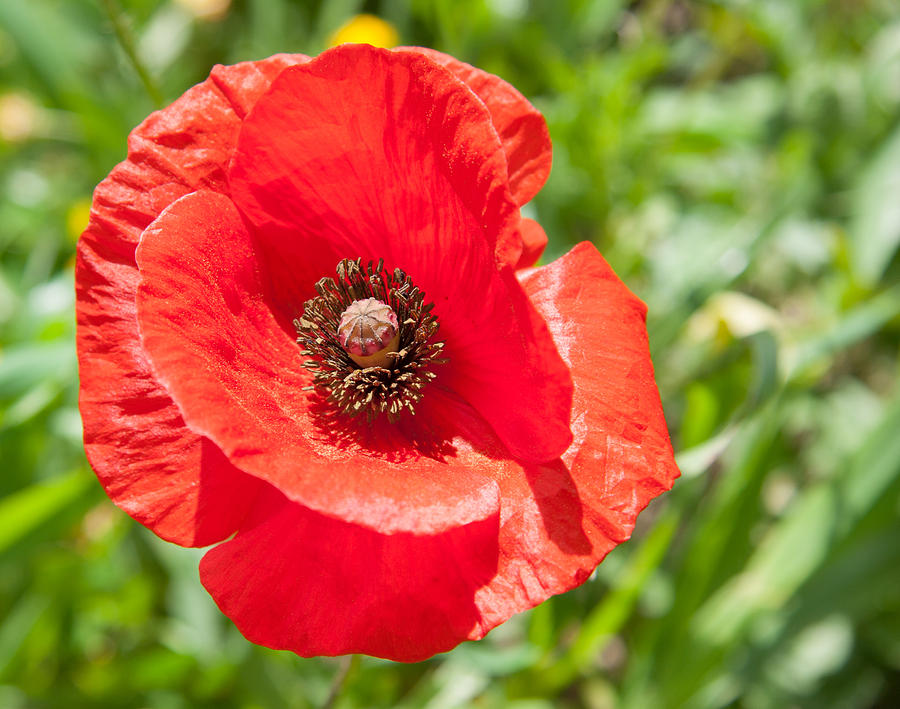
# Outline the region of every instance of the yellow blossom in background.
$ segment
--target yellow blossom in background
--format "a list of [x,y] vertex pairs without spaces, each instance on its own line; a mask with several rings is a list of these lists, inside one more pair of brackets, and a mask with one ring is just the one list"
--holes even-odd
[[722,291],[712,296],[703,307],[694,314],[688,324],[688,333],[692,340],[696,342],[713,340],[722,347],[733,338],[745,338],[762,331],[768,330],[779,334],[783,329],[783,322],[778,312],[762,302],[742,293],[730,291]]
[[44,121],[43,115],[40,108],[34,101],[24,94],[20,93],[7,93],[0,96],[0,140],[8,142],[21,142],[32,137],[38,132]]
[[327,44],[331,47],[346,43],[360,43],[369,44],[376,47],[389,48],[399,44],[399,34],[392,24],[371,14],[360,14],[352,17],[329,37]]
[[66,214],[66,233],[72,242],[76,242],[88,224],[90,212],[91,202],[90,198],[83,198],[72,203],[69,207]]
[[231,0],[175,0],[175,3],[184,9],[197,19],[204,21],[217,21],[223,19],[227,14],[231,4]]

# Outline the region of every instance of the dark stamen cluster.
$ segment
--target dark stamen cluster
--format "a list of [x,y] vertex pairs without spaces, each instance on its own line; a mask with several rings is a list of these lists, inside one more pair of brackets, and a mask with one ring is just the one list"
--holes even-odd
[[[439,358],[445,343],[431,341],[438,328],[438,320],[431,313],[433,303],[425,304],[424,295],[399,267],[390,274],[383,269],[383,259],[363,267],[360,260],[343,259],[336,267],[337,278],[324,277],[314,285],[318,296],[305,303],[303,315],[294,322],[299,335],[297,342],[304,347],[303,354],[311,358],[302,364],[314,373],[312,389],[320,391],[343,412],[351,416],[364,413],[369,421],[382,413],[394,422],[406,408],[412,414],[425,386],[436,375],[425,367],[445,360]],[[352,302],[366,298],[375,298],[389,305],[397,316],[399,327],[399,351],[387,354],[388,365],[360,368],[339,343],[337,332],[341,314]]]

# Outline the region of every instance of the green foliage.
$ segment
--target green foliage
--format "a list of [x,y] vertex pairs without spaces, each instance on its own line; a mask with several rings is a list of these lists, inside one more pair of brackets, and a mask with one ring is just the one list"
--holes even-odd
[[[309,707],[324,704],[340,671],[348,670],[336,707],[551,707],[832,708],[898,705],[900,697],[900,396],[897,359],[900,331],[900,10],[893,0],[644,0],[380,0],[236,0],[221,20],[200,20],[175,0],[1,0],[0,16],[0,707]],[[196,579],[198,554],[159,541],[108,503],[82,456],[74,355],[72,259],[92,188],[124,154],[127,131],[154,108],[156,91],[168,102],[206,75],[210,66],[284,51],[319,52],[337,26],[357,11],[375,12],[398,27],[402,43],[434,46],[511,80],[546,114],[554,142],[554,173],[527,212],[541,221],[551,238],[548,261],[583,239],[594,240],[620,275],[650,305],[650,336],[663,399],[684,476],[642,516],[633,539],[615,550],[585,585],[512,620],[485,639],[419,665],[301,658],[252,646],[221,616]]]

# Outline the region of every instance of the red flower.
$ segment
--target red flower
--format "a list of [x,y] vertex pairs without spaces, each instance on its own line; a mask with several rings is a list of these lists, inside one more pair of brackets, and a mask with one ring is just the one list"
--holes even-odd
[[[519,208],[540,189],[550,169],[550,143],[543,118],[513,87],[491,75],[430,50],[343,45],[314,59],[286,55],[212,70],[211,77],[134,129],[127,157],[95,191],[91,220],[77,250],[78,342],[86,452],[112,501],[163,538],[188,547],[219,543],[201,560],[200,578],[217,603],[251,641],[305,655],[359,652],[400,660],[419,660],[485,634],[508,617],[583,582],[609,550],[629,537],[639,511],[677,477],[647,348],[644,305],[626,289],[591,245],[583,244],[549,266],[529,271],[547,240],[537,223],[520,217]],[[326,300],[358,299],[361,275],[336,275],[336,264],[347,258],[384,265],[373,295],[401,314],[395,318],[378,303],[357,305],[352,317],[381,318],[358,332],[381,345],[396,334],[400,348],[379,371],[353,366],[328,328],[338,324]],[[301,318],[301,339],[316,351],[299,347],[293,319]]]

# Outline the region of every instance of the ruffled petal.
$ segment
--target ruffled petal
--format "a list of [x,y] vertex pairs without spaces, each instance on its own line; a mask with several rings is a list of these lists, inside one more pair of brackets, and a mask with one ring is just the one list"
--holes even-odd
[[484,103],[490,111],[492,121],[500,138],[506,155],[508,175],[511,192],[516,204],[520,206],[530,201],[543,186],[550,172],[552,159],[552,147],[548,128],[542,114],[514,87],[502,79],[448,55],[429,48],[413,47],[401,47],[394,51],[410,51],[420,53],[449,70],[469,87]]
[[419,54],[390,52],[365,45],[342,45],[321,55],[306,65],[285,71],[244,123],[229,177],[232,199],[255,227],[262,242],[273,251],[273,288],[285,307],[298,308],[312,293],[312,283],[333,270],[338,259],[373,248],[388,262],[393,252],[404,261],[431,261],[452,256],[483,240],[493,250],[513,249],[499,260],[506,262],[521,252],[521,241],[516,232],[518,213],[508,191],[504,153],[485,106],[453,75]]
[[622,452],[614,458],[618,465],[605,471],[603,491],[608,502],[617,499],[616,509],[621,509],[623,527],[632,525],[637,514],[653,497],[670,488],[678,474],[650,358],[645,322],[646,307],[618,278],[593,245],[584,241],[550,265],[522,274],[521,279],[532,302],[547,322],[561,354],[571,368],[577,385],[572,420],[575,442],[562,458],[575,468],[594,462],[609,461],[612,446]]
[[[332,409],[304,390],[311,382],[292,332],[281,327],[266,299],[254,246],[238,212],[226,197],[207,191],[188,195],[171,206],[144,232],[137,256],[143,279],[138,289],[137,302],[142,341],[158,377],[176,401],[190,429],[213,440],[237,467],[274,485],[290,498],[327,515],[386,533],[401,532],[432,534],[495,515],[498,506],[497,487],[482,459],[470,465],[456,455],[451,441],[433,436],[440,418],[417,420],[408,429],[384,423],[371,428],[334,415]],[[440,413],[452,419],[451,409]]]
[[507,192],[505,158],[486,109],[460,81],[425,57],[411,52],[393,53],[361,45],[346,45],[327,52],[309,64],[285,71],[244,123],[229,178],[235,203],[252,224],[262,249],[267,285],[284,321],[300,314],[316,280],[331,274],[341,258],[384,259],[388,268],[401,267],[434,304],[450,364],[441,372],[441,384],[454,389],[483,414],[515,456],[543,462],[558,457],[572,440],[568,426],[572,382],[540,317],[534,311],[508,265],[498,265],[497,244],[505,238],[517,243],[516,262],[521,250],[517,211]]
[[329,518],[290,501],[273,490],[260,499],[255,516],[242,526],[235,538],[209,551],[200,562],[201,580],[218,605],[249,640],[273,648],[291,650],[303,656],[361,653],[406,662],[423,660],[436,653],[451,649],[473,631],[480,619],[474,600],[475,592],[494,575],[497,565],[497,515],[435,535],[385,534]]
[[217,190],[225,188],[225,173],[243,116],[282,69],[307,59],[299,55],[279,55],[263,61],[215,68],[208,80],[196,86],[169,107],[148,117],[129,137],[129,156],[95,190],[90,224],[79,243],[76,270],[80,402],[87,455],[104,488],[118,506],[163,538],[187,546],[203,546],[231,535],[252,502],[259,482],[235,469],[214,445],[186,429],[176,406],[155,379],[139,342],[134,299],[139,277],[133,255],[141,233],[172,201],[200,186]]
[[523,218],[520,223],[519,227],[523,242],[523,250],[519,260],[515,268],[518,270],[534,266],[543,253],[548,243],[548,237],[539,223],[529,218]]
[[[478,639],[487,630],[517,613],[582,583],[610,550],[630,537],[638,515],[654,497],[671,488],[678,475],[650,360],[645,323],[645,306],[622,283],[592,245],[584,242],[555,262],[520,276],[528,295],[549,326],[560,352],[571,368],[576,387],[572,413],[573,444],[558,462],[525,468],[500,478],[501,501],[500,560],[496,577],[475,595],[483,621],[469,638]],[[477,441],[477,429],[470,429],[468,436]],[[489,440],[480,446],[489,451]]]

